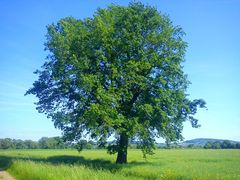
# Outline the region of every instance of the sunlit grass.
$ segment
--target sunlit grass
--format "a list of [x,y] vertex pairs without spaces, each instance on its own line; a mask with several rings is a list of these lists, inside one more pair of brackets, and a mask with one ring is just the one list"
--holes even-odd
[[108,155],[105,150],[87,150],[80,153],[74,150],[14,150],[0,151],[0,166],[6,169],[19,180],[38,180],[56,180],[67,179],[71,180],[84,179],[156,179],[240,179],[240,150],[215,150],[195,149],[175,150],[156,150],[154,156],[148,156],[147,159],[144,159],[140,150],[129,150],[128,160],[130,164],[124,165],[116,165],[115,163],[116,155]]

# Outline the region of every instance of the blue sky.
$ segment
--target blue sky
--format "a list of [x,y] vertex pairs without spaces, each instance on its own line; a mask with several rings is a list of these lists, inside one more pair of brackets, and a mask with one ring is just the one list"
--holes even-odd
[[[189,123],[185,123],[185,127],[183,133],[185,139],[189,139],[202,137],[228,139],[236,140],[240,141],[240,109],[239,105],[240,95],[240,48],[239,44],[240,40],[240,25],[239,21],[240,17],[240,1],[236,0],[205,0],[185,1],[173,0],[169,1],[165,0],[147,0],[142,2],[155,6],[161,12],[169,15],[175,25],[180,25],[187,34],[185,38],[188,44],[184,69],[192,83],[188,89],[191,99],[202,98],[207,101],[208,110],[200,110],[196,117],[200,119],[201,128],[197,129],[192,129]],[[72,16],[79,19],[91,16],[98,7],[105,7],[109,4],[114,3],[122,5],[127,5],[129,1],[102,1],[98,0],[78,1],[69,0],[63,1],[33,1],[1,0],[0,3],[0,117],[0,138],[10,137],[11,138],[30,139],[37,140],[43,136],[53,136],[60,135],[60,131],[55,129],[51,120],[46,118],[46,116],[37,112],[34,103],[37,100],[32,96],[24,96],[25,92],[37,78],[37,77],[32,73],[42,65],[47,54],[44,50],[43,42],[45,42],[46,26],[67,16]]]

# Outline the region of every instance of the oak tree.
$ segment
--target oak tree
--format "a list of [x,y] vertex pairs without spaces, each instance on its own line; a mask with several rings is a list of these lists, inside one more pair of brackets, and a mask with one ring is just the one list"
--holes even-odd
[[155,137],[165,138],[168,142],[182,140],[183,122],[190,121],[193,127],[198,127],[198,120],[193,117],[198,107],[205,108],[205,103],[202,99],[190,100],[186,92],[189,82],[183,71],[184,56],[187,44],[183,41],[184,31],[178,26],[174,26],[168,16],[162,14],[154,7],[146,6],[139,2],[133,2],[126,6],[111,5],[104,9],[99,8],[91,18],[79,19],[69,17],[59,20],[56,24],[48,25],[47,39],[45,46],[49,53],[41,69],[36,71],[39,77],[26,94],[34,94],[38,99],[37,108],[40,113],[44,113],[53,120],[55,127],[61,129],[66,139],[77,142],[87,135],[102,144],[106,143],[107,138],[113,135],[117,139],[112,144],[108,144],[108,152],[113,153],[118,152],[116,163],[127,163],[127,150],[129,139],[137,139],[144,154],[151,154],[154,147]]

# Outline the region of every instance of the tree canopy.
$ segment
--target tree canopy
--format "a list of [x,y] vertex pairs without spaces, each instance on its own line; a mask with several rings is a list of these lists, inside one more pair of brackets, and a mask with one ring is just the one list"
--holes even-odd
[[53,120],[55,127],[61,129],[66,139],[77,142],[87,135],[96,140],[103,145],[112,134],[116,139],[115,144],[109,145],[108,149],[110,153],[118,152],[117,163],[127,163],[127,148],[129,139],[137,139],[140,143],[144,154],[152,153],[155,137],[165,138],[168,142],[182,140],[183,121],[190,121],[193,127],[198,127],[198,120],[193,117],[198,107],[205,108],[205,102],[200,99],[191,101],[186,93],[189,82],[182,66],[187,45],[183,40],[184,32],[179,26],[174,26],[169,17],[158,12],[156,8],[150,6],[146,6],[139,2],[133,2],[126,6],[111,5],[104,9],[98,9],[92,18],[78,19],[68,17],[60,20],[55,24],[49,25],[45,47],[50,52],[41,70],[35,71],[39,78],[25,94],[34,94],[38,99],[37,108],[40,113],[44,113]]

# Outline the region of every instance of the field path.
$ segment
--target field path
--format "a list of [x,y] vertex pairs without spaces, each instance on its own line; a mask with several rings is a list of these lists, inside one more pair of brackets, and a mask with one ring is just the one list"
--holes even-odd
[[14,178],[7,172],[0,168],[0,180],[15,180],[15,178]]

